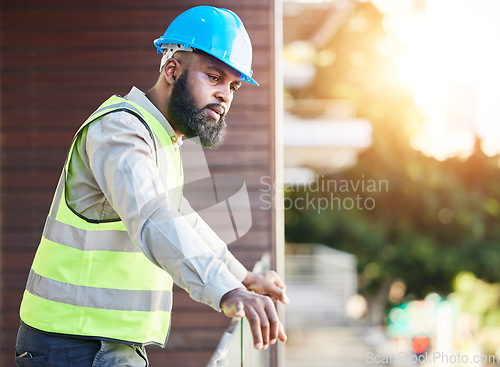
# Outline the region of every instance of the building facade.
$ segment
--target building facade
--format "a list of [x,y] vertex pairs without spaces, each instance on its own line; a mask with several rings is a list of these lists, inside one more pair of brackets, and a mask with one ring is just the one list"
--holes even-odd
[[[28,273],[41,233],[61,168],[74,132],[99,104],[113,94],[125,95],[133,85],[146,92],[155,82],[160,58],[151,42],[161,35],[172,19],[187,8],[208,3],[199,1],[146,0],[140,2],[128,0],[90,1],[35,0],[5,1],[1,3],[0,23],[1,65],[0,83],[1,193],[1,366],[12,366],[16,332],[19,325],[18,310]],[[242,18],[253,44],[253,63],[254,77],[262,86],[245,85],[238,93],[228,116],[228,133],[225,144],[219,150],[205,152],[211,173],[230,173],[242,176],[248,189],[252,213],[252,225],[250,231],[230,245],[231,252],[249,269],[265,253],[271,254],[272,267],[279,267],[282,250],[282,219],[268,199],[262,204],[262,194],[274,199],[274,192],[266,192],[268,182],[275,182],[280,164],[279,130],[276,91],[281,87],[276,83],[275,54],[280,42],[276,42],[277,19],[281,19],[278,2],[266,0],[209,0],[209,5],[232,9]],[[230,320],[206,306],[192,301],[184,291],[176,288],[174,296],[173,322],[169,342],[165,350],[153,346],[148,349],[151,366],[205,366]],[[272,359],[275,366],[278,352],[274,350]]]

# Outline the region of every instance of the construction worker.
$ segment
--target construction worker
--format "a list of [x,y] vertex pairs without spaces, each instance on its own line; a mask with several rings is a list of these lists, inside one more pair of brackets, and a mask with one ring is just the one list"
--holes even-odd
[[183,178],[180,151],[183,135],[187,138],[199,137],[201,145],[214,148],[221,144],[226,125],[225,118],[235,93],[244,81],[258,85],[252,77],[251,63],[252,51],[249,37],[239,17],[233,11],[201,5],[188,10],[178,16],[154,44],[162,56],[159,79],[146,94],[134,87],[125,97],[113,96],[105,102],[83,123],[72,142],[29,275],[20,310],[21,323],[16,344],[16,362],[18,366],[148,366],[144,345],[154,344],[164,346],[169,332],[172,288],[174,282],[187,291],[192,298],[225,313],[228,317],[247,316],[256,349],[264,349],[286,337],[272,301],[288,302],[284,285],[275,272],[254,273],[246,270],[228,250],[226,245],[189,206],[181,192]]

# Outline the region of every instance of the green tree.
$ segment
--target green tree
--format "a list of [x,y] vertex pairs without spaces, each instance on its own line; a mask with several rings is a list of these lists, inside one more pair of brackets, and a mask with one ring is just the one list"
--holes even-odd
[[[387,182],[387,189],[375,190],[334,190],[331,183],[329,191],[311,192],[301,189],[289,189],[287,194],[292,201],[300,197],[336,197],[349,203],[358,195],[376,206],[360,208],[332,208],[318,212],[317,208],[298,210],[293,206],[286,211],[286,237],[289,242],[319,242],[358,256],[361,291],[368,297],[387,300],[388,287],[396,278],[405,281],[409,297],[422,297],[431,292],[446,294],[451,291],[454,277],[462,271],[469,271],[481,278],[491,281],[500,281],[499,253],[500,228],[497,224],[500,214],[500,172],[497,158],[484,155],[477,143],[474,153],[466,160],[456,158],[440,161],[425,156],[410,146],[409,137],[420,118],[408,92],[389,79],[391,60],[377,51],[377,44],[384,34],[381,25],[382,15],[368,2],[358,4],[357,8],[332,40],[326,47],[336,55],[334,64],[327,67],[318,67],[316,80],[306,92],[312,98],[342,98],[352,100],[359,116],[368,119],[373,125],[373,145],[360,155],[358,163],[348,170],[321,178],[325,183],[355,182]],[[295,92],[298,97],[303,91]]]

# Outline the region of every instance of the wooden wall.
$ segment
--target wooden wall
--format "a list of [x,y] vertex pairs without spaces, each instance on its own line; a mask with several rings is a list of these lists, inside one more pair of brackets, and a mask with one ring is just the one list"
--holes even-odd
[[[262,87],[246,85],[238,93],[228,116],[230,132],[222,149],[207,152],[210,169],[215,173],[236,173],[244,178],[250,193],[254,223],[250,232],[229,247],[248,269],[265,252],[274,253],[275,239],[274,215],[261,200],[262,190],[266,189],[260,178],[266,176],[274,178],[274,0],[183,1],[157,0],[64,1],[60,0],[1,0],[0,17],[1,70],[0,74],[1,214],[1,366],[13,366],[14,341],[19,321],[18,309],[27,276],[68,146],[75,130],[98,105],[112,94],[125,95],[133,85],[145,91],[156,82],[159,57],[151,42],[163,33],[170,21],[182,11],[192,6],[206,4],[233,9],[242,18],[253,42],[254,50],[253,74]],[[229,320],[208,307],[194,302],[182,291],[176,289],[171,336],[166,350],[149,346],[148,351],[152,366],[205,366]]]

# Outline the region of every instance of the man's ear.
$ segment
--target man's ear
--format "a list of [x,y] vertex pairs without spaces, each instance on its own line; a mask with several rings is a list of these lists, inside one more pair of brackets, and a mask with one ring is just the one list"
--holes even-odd
[[175,81],[180,74],[181,70],[181,65],[178,60],[174,59],[175,58],[171,58],[169,59],[168,59],[164,66],[164,68],[163,72],[167,82],[172,85],[176,82]]

